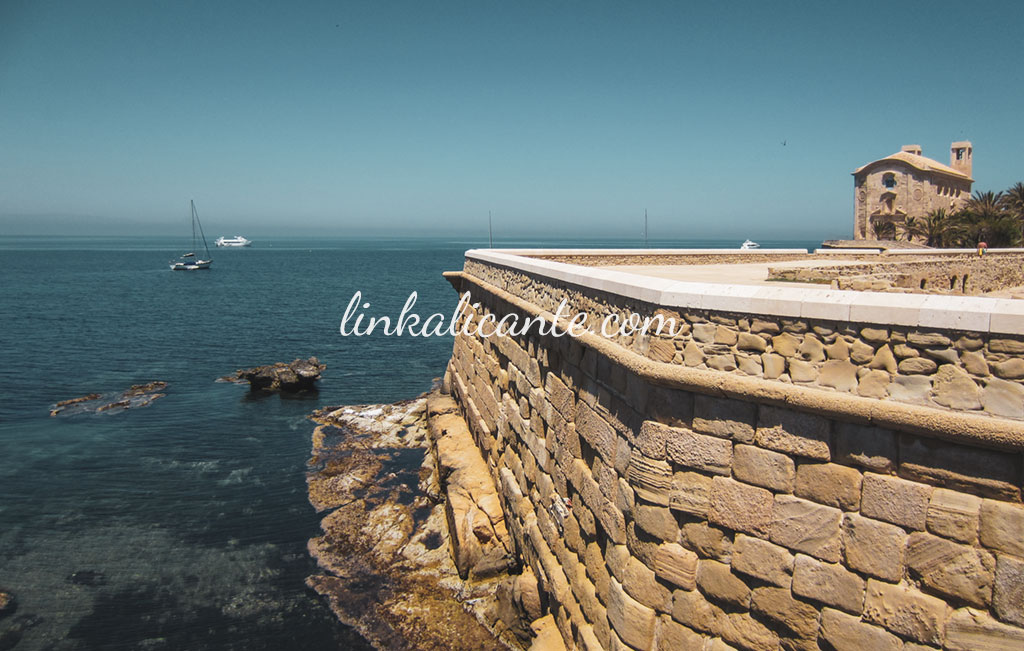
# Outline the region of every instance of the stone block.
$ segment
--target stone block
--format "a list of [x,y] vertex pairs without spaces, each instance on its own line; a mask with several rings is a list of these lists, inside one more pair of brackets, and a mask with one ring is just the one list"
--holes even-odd
[[850,359],[857,364],[865,364],[871,361],[874,356],[874,348],[859,339],[855,339],[850,348]]
[[652,386],[645,383],[648,392],[647,405],[647,412],[649,417],[667,425],[687,427],[691,425],[693,417],[693,393],[662,387]]
[[675,591],[673,603],[673,618],[688,627],[720,637],[730,644],[740,648],[755,651],[777,651],[779,644],[779,639],[777,634],[746,613],[727,612],[705,599],[699,591]]
[[776,495],[770,528],[770,541],[796,551],[803,552],[832,563],[839,562],[841,548],[840,525],[842,514],[840,510],[788,495]]
[[675,585],[684,590],[693,590],[695,586],[698,558],[696,554],[676,543],[666,543],[659,546],[655,554],[655,574],[661,579]]
[[729,604],[742,609],[748,609],[751,592],[747,585],[732,573],[729,565],[708,559],[699,561],[697,572],[697,585],[706,596],[715,601]]
[[835,441],[836,461],[842,464],[858,466],[877,472],[887,473],[895,469],[897,456],[897,438],[895,433],[890,430],[874,427],[841,422],[836,424]]
[[856,393],[861,396],[865,397],[883,399],[889,396],[888,388],[891,382],[891,378],[888,372],[877,370],[871,370],[859,377]]
[[772,620],[795,634],[798,638],[807,639],[814,639],[818,631],[819,610],[811,604],[794,598],[789,588],[781,588],[764,586],[753,589],[751,604],[751,611]]
[[999,362],[992,365],[992,373],[998,377],[1009,380],[1024,378],[1024,360],[1016,356],[1005,361]]
[[756,415],[756,407],[754,403],[696,394],[694,400],[693,429],[698,432],[724,438],[729,438],[739,442],[752,442]]
[[726,439],[700,434],[681,428],[674,428],[675,432],[666,440],[668,458],[675,463],[689,468],[722,475],[730,474],[732,459],[732,443]]
[[668,507],[655,505],[638,504],[634,510],[634,518],[637,526],[650,535],[666,542],[674,542],[678,539],[679,531],[678,523]]
[[647,457],[638,450],[634,450],[630,457],[630,463],[627,473],[628,482],[640,499],[657,505],[668,506],[672,487],[672,467],[667,461]]
[[762,447],[788,454],[826,461],[830,460],[829,421],[822,417],[787,409],[762,405],[759,409],[757,429],[755,433],[755,442]]
[[695,367],[704,364],[706,357],[700,347],[692,341],[689,341],[684,348],[683,353],[683,360],[685,365],[689,367]]
[[662,460],[667,458],[666,442],[675,430],[671,427],[651,420],[644,421],[636,438],[636,448],[646,456],[653,459]]
[[960,544],[926,533],[916,533],[909,536],[906,551],[906,561],[908,566],[921,583],[934,591],[950,596],[979,607],[987,607],[991,600],[995,564],[991,554],[983,550]]
[[772,338],[772,348],[774,352],[786,358],[791,358],[796,356],[800,342],[799,338],[789,333],[783,333]]
[[903,575],[903,560],[907,534],[899,527],[851,513],[845,516],[843,526],[845,558],[847,566],[859,572],[890,581],[899,581]]
[[964,371],[952,364],[947,363],[941,366],[933,379],[933,400],[942,405],[958,410],[976,410],[982,408],[980,388],[972,378]]
[[793,358],[790,358],[788,362],[789,375],[793,382],[800,383],[813,383],[818,379],[819,371],[817,366],[813,363]]
[[849,361],[845,359],[840,360],[835,359],[824,362],[818,380],[819,384],[837,389],[838,391],[850,392],[857,388],[858,384],[857,375],[857,367]]
[[892,375],[896,374],[899,370],[895,355],[887,343],[875,351],[868,365],[868,369],[882,370]]
[[868,473],[864,475],[862,495],[861,514],[868,517],[892,523],[915,530],[924,530],[926,526],[927,510],[933,487],[890,476]]
[[737,369],[736,359],[734,355],[730,353],[725,354],[711,355],[706,360],[707,367],[720,371],[730,372]]
[[980,541],[984,546],[997,551],[1013,554],[1019,557],[1024,557],[1024,507],[1020,504],[1012,504],[986,499],[982,503],[980,518]]
[[981,506],[982,500],[976,496],[946,489],[938,488],[933,492],[927,514],[927,530],[935,534],[958,541],[971,544],[977,541]]
[[906,435],[900,438],[900,460],[899,475],[918,481],[944,485],[951,488],[968,487],[973,492],[979,492],[987,496],[1020,500],[1020,457],[1000,451],[964,446],[936,439]]
[[647,356],[653,360],[659,362],[671,362],[675,356],[676,350],[674,343],[670,340],[659,337],[652,337],[649,342],[648,347]]
[[617,436],[613,427],[591,407],[584,402],[578,402],[576,410],[575,421],[577,434],[583,439],[599,454],[607,461],[609,465],[614,465],[617,446]]
[[766,340],[756,334],[744,333],[739,333],[736,346],[738,350],[743,350],[759,352],[765,352],[767,348]]
[[992,414],[1009,418],[1020,419],[1024,418],[1024,385],[1010,381],[993,378],[985,381],[985,386],[981,393],[981,403],[984,410]]
[[668,613],[671,608],[671,591],[657,580],[655,572],[635,557],[630,556],[626,563],[621,584],[624,590],[637,601],[642,604],[661,612]]
[[907,375],[931,375],[937,368],[937,364],[930,359],[922,357],[909,357],[899,361],[898,368],[899,373]]
[[893,378],[893,382],[888,387],[889,396],[894,401],[925,405],[932,405],[930,398],[931,388],[931,378],[927,376],[913,376],[901,375]]
[[710,499],[712,484],[712,478],[695,472],[677,472],[673,474],[669,503],[669,508],[700,517],[706,518],[710,508]]
[[854,468],[830,463],[825,464],[803,463],[797,468],[795,494],[819,503],[849,511],[859,510],[862,479],[861,473]]
[[739,482],[727,477],[713,477],[709,514],[710,522],[730,529],[767,537],[772,515],[773,494],[767,490]]
[[761,376],[763,372],[761,360],[759,356],[755,356],[738,354],[736,358],[738,367],[740,371],[748,375],[755,376]]
[[706,637],[676,622],[666,615],[658,618],[654,651],[705,651]]
[[545,393],[550,404],[561,416],[567,420],[572,419],[575,413],[575,398],[573,392],[555,373],[552,372],[547,374],[545,381]]
[[716,335],[717,327],[715,324],[709,323],[698,323],[693,325],[692,336],[695,341],[702,343],[713,343]]
[[609,571],[605,559],[600,546],[595,542],[591,542],[587,544],[584,554],[584,562],[587,575],[595,587],[597,593],[603,601],[607,602]]
[[737,444],[734,449],[734,455],[732,469],[734,477],[743,482],[786,493],[792,492],[795,478],[795,465],[791,457],[755,446]]
[[863,620],[877,624],[898,635],[922,643],[938,646],[942,643],[947,605],[942,600],[922,593],[906,585],[893,585],[869,578]]
[[764,353],[761,357],[764,377],[767,379],[778,379],[785,371],[785,358],[780,355],[773,353]]
[[997,560],[994,580],[993,609],[996,615],[1001,620],[1024,628],[1024,560],[1008,555],[1000,554]]
[[797,554],[794,566],[792,590],[794,594],[830,605],[853,614],[860,614],[864,606],[865,584],[862,578],[838,564],[825,563],[804,554]]
[[612,578],[610,582],[610,587],[607,608],[608,621],[615,632],[623,642],[636,649],[647,649],[651,647],[653,642],[656,617],[655,609],[645,606],[628,595],[619,582]]
[[731,566],[733,570],[784,588],[789,588],[794,566],[794,557],[787,549],[761,539],[739,534],[734,543]]
[[1024,648],[1024,629],[999,623],[986,613],[970,608],[964,608],[954,612],[946,624],[945,630],[946,634],[944,648],[950,651],[1015,651]]
[[821,619],[821,637],[836,649],[857,649],[865,651],[899,651],[903,646],[902,641],[884,629],[862,622],[860,618],[826,607],[822,612]]
[[731,559],[733,546],[732,537],[723,530],[709,525],[704,522],[692,522],[684,524],[681,528],[680,541],[685,547],[695,550],[702,558],[711,558],[726,562]]

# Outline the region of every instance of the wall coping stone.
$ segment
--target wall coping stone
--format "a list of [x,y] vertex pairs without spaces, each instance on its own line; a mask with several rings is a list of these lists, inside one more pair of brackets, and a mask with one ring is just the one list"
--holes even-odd
[[1024,301],[984,297],[919,294],[897,294],[878,292],[788,287],[780,283],[780,287],[752,285],[678,281],[651,277],[633,273],[544,260],[529,256],[558,255],[673,255],[700,254],[743,255],[808,253],[801,249],[759,249],[748,251],[724,249],[616,249],[612,250],[590,249],[473,249],[465,253],[466,258],[519,270],[586,288],[602,291],[664,307],[847,321],[859,323],[973,331],[1001,334],[1019,334],[1024,332]]

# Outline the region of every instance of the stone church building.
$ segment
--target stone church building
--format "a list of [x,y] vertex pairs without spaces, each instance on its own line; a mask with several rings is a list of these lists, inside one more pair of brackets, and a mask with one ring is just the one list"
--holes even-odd
[[854,239],[877,240],[908,239],[906,224],[908,218],[923,219],[928,212],[941,208],[952,213],[962,208],[971,195],[973,150],[970,141],[959,141],[951,144],[949,166],[923,156],[919,145],[904,145],[901,151],[862,166],[853,172],[855,189],[855,218]]

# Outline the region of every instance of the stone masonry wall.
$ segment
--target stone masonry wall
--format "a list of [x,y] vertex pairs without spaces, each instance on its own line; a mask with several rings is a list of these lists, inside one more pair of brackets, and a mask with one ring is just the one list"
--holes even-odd
[[[1024,505],[1021,504],[1023,442],[999,450],[797,409],[780,400],[744,399],[726,391],[695,390],[685,380],[687,363],[674,343],[658,367],[674,367],[682,374],[679,382],[655,381],[624,362],[633,353],[651,354],[635,340],[596,345],[592,339],[542,336],[535,331],[521,337],[456,337],[446,380],[499,488],[505,520],[523,562],[539,579],[544,608],[553,615],[567,647],[584,649],[1024,649]],[[765,347],[749,355],[764,354],[774,338],[787,335],[809,351],[805,342],[818,341],[822,362],[844,361],[861,366],[888,346],[896,368],[900,344],[918,351],[902,359],[934,360],[935,340],[892,342],[893,332],[865,333],[847,325],[694,321],[687,343],[713,345],[715,339],[756,337]],[[482,305],[465,318],[478,318],[487,312],[533,316],[501,288],[463,278],[452,279]],[[992,348],[992,341],[961,345],[943,333],[942,348],[957,356]],[[858,342],[871,348],[852,359],[823,350],[843,341],[849,350]],[[548,309],[557,291],[537,285],[528,302]],[[694,332],[699,324],[715,332],[708,342]],[[736,356],[736,340],[719,343]]]
[[552,313],[565,297],[570,313],[584,312],[595,327],[611,311],[624,320],[633,312],[643,317],[658,315],[676,320],[677,336],[646,335],[616,336],[610,340],[651,360],[792,384],[827,389],[860,396],[954,410],[975,411],[1012,419],[1024,419],[1024,335],[996,335],[968,331],[936,330],[923,331],[912,327],[872,325],[701,310],[677,311],[607,293],[581,289],[518,271],[467,260],[465,271]]

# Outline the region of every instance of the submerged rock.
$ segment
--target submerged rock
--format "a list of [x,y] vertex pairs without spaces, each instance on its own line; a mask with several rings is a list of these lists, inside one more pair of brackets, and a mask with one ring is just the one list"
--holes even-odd
[[222,377],[218,381],[241,383],[248,382],[252,391],[278,391],[286,393],[295,393],[315,390],[315,384],[320,378],[322,372],[326,369],[326,365],[320,363],[316,357],[311,357],[307,359],[297,359],[289,363],[280,362],[236,371],[235,375]]
[[69,577],[67,577],[68,582],[77,585],[82,585],[90,587],[99,587],[104,586],[108,583],[105,574],[99,571],[87,570],[73,572]]
[[116,394],[107,394],[93,393],[76,398],[60,401],[53,405],[50,412],[51,417],[74,414],[87,413],[100,413],[113,410],[123,410],[147,406],[157,399],[166,395],[159,392],[167,387],[167,383],[162,381],[155,381],[144,384],[133,385],[126,390]]
[[14,595],[6,591],[0,590],[0,615],[7,614],[15,610],[16,606]]

